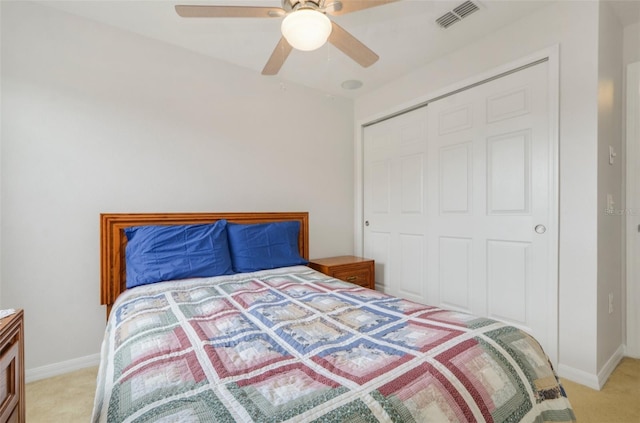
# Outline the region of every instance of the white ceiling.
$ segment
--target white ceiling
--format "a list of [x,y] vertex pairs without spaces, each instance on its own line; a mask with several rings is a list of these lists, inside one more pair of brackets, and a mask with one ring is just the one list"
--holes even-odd
[[[473,0],[481,9],[445,30],[434,23],[437,18],[466,0],[401,0],[397,2],[331,18],[381,56],[379,61],[367,69],[362,68],[334,47],[328,44],[313,52],[293,51],[277,76],[264,76],[264,78],[276,78],[284,83],[289,81],[315,88],[334,95],[356,97],[435,59],[530,14],[554,1],[568,0]],[[69,1],[43,0],[38,3],[107,24],[148,37],[159,40],[250,69],[259,74],[279,39],[281,18],[181,18],[175,13],[174,4],[281,6],[280,0],[187,0],[179,1],[157,0],[77,0]],[[616,11],[624,25],[640,19],[640,0],[616,1]],[[361,80],[364,84],[362,88],[352,91],[341,88],[341,82],[352,79]]]

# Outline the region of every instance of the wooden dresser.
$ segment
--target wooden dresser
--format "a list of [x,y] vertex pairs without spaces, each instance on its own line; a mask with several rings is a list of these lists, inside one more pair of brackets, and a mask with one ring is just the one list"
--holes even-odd
[[24,327],[23,310],[17,310],[16,313],[0,320],[0,423],[13,423],[25,421],[25,385],[24,356]]
[[375,275],[374,260],[355,256],[337,256],[310,260],[308,266],[316,270],[333,277],[342,280],[362,286],[371,289],[375,289]]

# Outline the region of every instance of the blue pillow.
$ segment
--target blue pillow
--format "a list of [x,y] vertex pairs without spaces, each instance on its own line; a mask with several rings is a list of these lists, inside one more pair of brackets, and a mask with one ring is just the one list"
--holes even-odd
[[248,272],[309,263],[299,255],[298,240],[300,228],[300,222],[294,221],[285,221],[276,223],[254,224],[237,224],[229,223],[228,228],[229,245],[234,272]]
[[197,277],[206,277],[233,274],[232,265],[228,247],[227,228],[227,220],[220,220],[212,224],[177,225],[163,226],[141,226],[124,228],[128,241],[126,248],[126,288],[163,281]]

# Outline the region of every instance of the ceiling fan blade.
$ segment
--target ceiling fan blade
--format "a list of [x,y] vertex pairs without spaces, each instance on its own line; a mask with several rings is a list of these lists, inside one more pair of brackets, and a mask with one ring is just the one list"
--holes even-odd
[[337,16],[357,11],[398,1],[399,0],[337,0],[335,1],[327,0],[325,4],[327,14]]
[[332,31],[328,40],[332,44],[360,65],[364,67],[368,67],[375,63],[379,58],[379,56],[356,38],[337,24],[332,21]]
[[258,17],[256,18],[279,17],[283,16],[287,13],[282,8],[276,7],[225,6],[191,5],[176,5],[175,10],[179,16],[188,18],[197,17],[208,18],[223,17]]
[[281,38],[271,55],[265,66],[262,71],[262,75],[276,75],[279,71],[292,50],[292,46],[288,43],[284,37]]

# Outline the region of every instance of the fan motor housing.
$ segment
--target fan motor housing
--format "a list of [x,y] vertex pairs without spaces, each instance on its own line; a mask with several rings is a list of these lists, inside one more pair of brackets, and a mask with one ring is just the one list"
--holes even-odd
[[282,0],[282,8],[287,12],[295,11],[301,8],[307,8],[317,10],[321,8],[321,5],[325,2],[322,0],[315,1],[309,0]]

